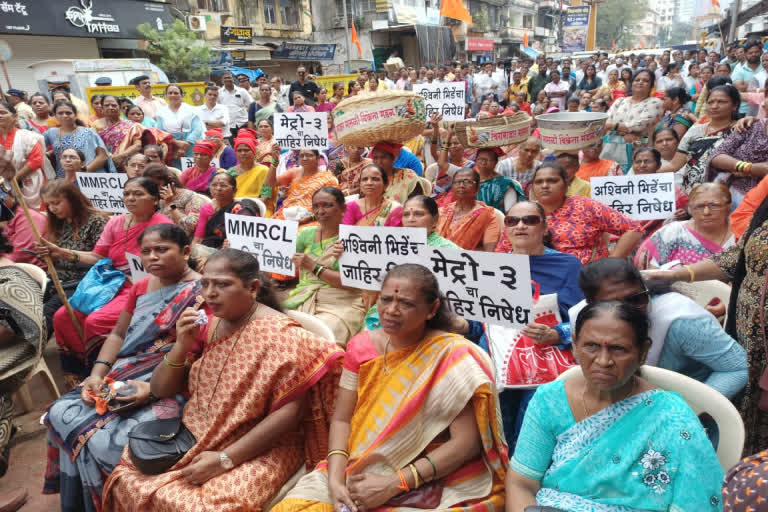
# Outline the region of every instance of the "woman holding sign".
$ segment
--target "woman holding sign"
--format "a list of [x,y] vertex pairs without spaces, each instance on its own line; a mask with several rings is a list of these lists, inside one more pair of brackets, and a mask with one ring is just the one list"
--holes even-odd
[[504,506],[504,480],[508,466],[506,447],[498,427],[499,415],[492,366],[487,354],[462,336],[448,332],[452,322],[435,276],[422,265],[407,264],[394,267],[383,281],[379,303],[383,329],[359,333],[348,344],[330,432],[328,460],[300,480],[287,497],[272,510],[276,512],[352,511],[387,509],[392,510],[502,510]]
[[363,168],[360,177],[360,189],[362,197],[348,203],[346,209],[342,223],[347,225],[368,226],[380,226],[397,227],[401,225],[402,207],[399,203],[383,196],[385,190],[388,184],[388,178],[382,168],[373,163]]
[[[327,186],[338,187],[338,181],[331,171],[325,170],[319,170],[320,154],[318,150],[303,149],[298,152],[300,167],[298,176],[291,182],[287,193],[283,201],[280,209],[276,212],[274,218],[283,219],[286,208],[297,207],[312,214],[312,199],[315,193],[320,189]],[[311,223],[315,218],[311,215],[303,215],[299,220],[300,225]]]
[[[127,213],[113,216],[107,223],[97,243],[92,251],[68,250],[46,240],[38,248],[38,253],[43,257],[46,250],[53,258],[88,266],[94,265],[104,258],[111,258],[113,269],[120,270],[130,277],[131,271],[127,255],[139,257],[141,249],[137,238],[147,227],[158,224],[173,224],[172,220],[158,212],[157,208],[161,198],[157,185],[149,178],[140,177],[130,179],[124,184],[123,199]],[[125,305],[131,284],[127,279],[115,296],[104,306],[87,315],[74,310],[84,330],[84,339],[81,339],[65,308],[61,306],[54,316],[53,323],[63,368],[72,387],[88,374],[98,351],[105,338],[115,325]]]
[[360,330],[365,312],[362,290],[342,287],[340,275],[338,258],[334,256],[335,245],[338,240],[339,227],[345,214],[345,202],[344,197],[338,188],[326,186],[320,189],[313,195],[312,209],[318,222],[318,226],[311,226],[299,231],[296,242],[296,253],[293,258],[293,263],[299,270],[299,282],[283,305],[288,309],[294,309],[316,316],[332,329],[336,342],[342,346],[346,346],[347,341]]
[[235,198],[238,189],[236,178],[224,171],[219,171],[212,179],[210,187],[212,202],[201,206],[198,220],[194,234],[193,245],[200,244],[215,249],[220,249],[226,239],[225,219],[227,213],[250,216],[259,216],[260,213],[256,205],[246,199],[241,202]]

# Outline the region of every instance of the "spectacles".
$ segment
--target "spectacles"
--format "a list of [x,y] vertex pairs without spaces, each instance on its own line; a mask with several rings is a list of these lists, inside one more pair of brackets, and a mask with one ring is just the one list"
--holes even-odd
[[707,208],[714,212],[722,210],[725,206],[725,204],[717,203],[706,203],[704,204],[698,204],[694,206],[690,206],[692,210],[698,212],[703,212]]
[[648,289],[644,289],[643,291],[624,297],[621,301],[626,303],[631,306],[638,307],[642,307],[647,306],[650,301],[650,293]]
[[527,226],[535,226],[541,223],[542,221],[541,217],[537,215],[527,215],[522,217],[512,216],[505,216],[504,221],[505,226],[512,227],[516,226],[522,221],[523,224]]
[[476,184],[475,180],[469,179],[463,179],[459,180],[454,180],[453,183],[454,186],[472,186]]

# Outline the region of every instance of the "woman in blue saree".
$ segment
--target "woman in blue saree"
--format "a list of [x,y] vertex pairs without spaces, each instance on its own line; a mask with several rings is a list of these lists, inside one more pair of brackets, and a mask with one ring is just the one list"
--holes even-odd
[[679,394],[658,389],[638,374],[650,347],[648,318],[644,310],[616,301],[591,303],[578,315],[574,348],[584,375],[539,386],[529,406],[506,479],[506,512],[522,512],[530,505],[550,506],[568,512],[647,512],[652,511],[693,512],[722,511],[721,488],[724,474],[711,444],[698,419]]
[[[148,383],[155,367],[162,362],[175,341],[175,322],[185,309],[201,303],[199,277],[187,264],[190,248],[188,237],[180,227],[172,224],[150,226],[139,237],[143,265],[153,275],[133,284],[128,302],[116,326],[102,347],[90,376],[84,381],[83,386],[68,393],[52,404],[44,418],[48,429],[48,465],[45,476],[44,494],[60,493],[62,511],[100,511],[102,484],[120,459],[130,429],[139,422],[180,416],[187,397],[181,395],[152,402]],[[89,393],[101,388],[106,378],[136,384],[137,394],[123,399],[135,405],[118,413],[108,410],[100,415]]]

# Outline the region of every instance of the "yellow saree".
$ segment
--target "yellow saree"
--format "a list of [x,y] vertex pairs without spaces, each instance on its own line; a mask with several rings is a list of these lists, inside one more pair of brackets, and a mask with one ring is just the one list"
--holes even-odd
[[[384,371],[384,358],[379,356],[362,363],[357,374],[350,371],[346,362],[339,386],[358,392],[358,402],[350,425],[348,475],[366,472],[390,475],[418,458],[427,450],[435,447],[436,441],[468,403],[472,403],[483,447],[482,456],[442,479],[443,489],[439,510],[499,511],[504,509],[504,480],[508,465],[507,447],[504,440],[492,364],[484,351],[459,335],[443,334],[425,340],[414,346],[390,352],[387,357],[388,373]],[[303,477],[283,501],[272,509],[276,512],[309,511],[332,512],[328,487],[327,464],[324,460],[312,473]],[[346,358],[353,360],[361,338],[369,335],[365,332],[352,339],[348,345]],[[375,511],[414,510],[383,505]]]

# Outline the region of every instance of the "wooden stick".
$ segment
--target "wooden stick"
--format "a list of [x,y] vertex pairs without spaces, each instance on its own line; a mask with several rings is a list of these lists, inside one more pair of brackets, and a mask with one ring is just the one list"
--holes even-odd
[[[44,259],[56,290],[74,325],[81,339],[85,339],[83,329],[62,287],[57,273],[50,255],[46,255]],[[36,226],[34,223],[16,178],[15,177],[6,181],[10,181],[17,199],[22,207],[26,218],[34,234],[37,241],[41,242],[42,239]]]

